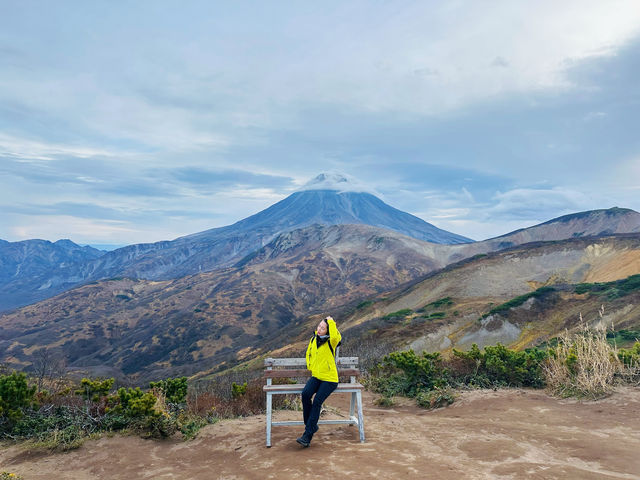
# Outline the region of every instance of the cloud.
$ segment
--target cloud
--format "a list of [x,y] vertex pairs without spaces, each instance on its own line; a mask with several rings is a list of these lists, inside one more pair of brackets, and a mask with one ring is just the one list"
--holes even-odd
[[[505,233],[504,228],[560,214],[566,210],[608,206],[609,201],[640,210],[631,159],[638,158],[640,17],[636,1],[540,1],[534,6],[505,0],[482,6],[473,2],[396,4],[367,2],[232,4],[214,6],[201,0],[178,6],[149,2],[124,6],[89,3],[42,3],[37,12],[19,3],[3,10],[0,26],[0,204],[17,216],[5,216],[4,232],[16,225],[35,235],[40,217],[119,220],[132,223],[129,241],[169,238],[231,223],[269,206],[322,172],[345,172],[361,190],[378,192],[389,204],[472,238]],[[581,197],[561,192],[586,192]]]
[[505,59],[502,57],[498,56],[494,58],[495,59],[491,62],[491,66],[496,67],[506,68],[509,67],[509,62]]
[[259,187],[270,187],[276,189],[284,189],[292,187],[294,180],[290,177],[277,175],[263,174],[240,170],[213,170],[197,167],[184,167],[171,170],[168,173],[178,181],[195,186],[205,186],[209,189],[224,188],[240,185],[249,185]]
[[551,189],[526,189],[522,188],[501,193],[497,193],[494,197],[495,204],[488,209],[486,214],[488,219],[496,218],[505,220],[528,219],[534,219],[542,221],[568,213],[584,210],[591,203],[587,195],[581,192],[567,190],[563,188]]
[[363,192],[370,193],[374,195],[381,196],[374,188],[366,184],[361,180],[350,175],[335,171],[321,173],[310,180],[297,191],[320,190],[334,190],[340,192]]
[[0,133],[0,157],[14,158],[21,162],[38,161],[52,161],[62,156],[67,157],[72,157],[84,159],[99,156],[114,156],[123,155],[123,152],[113,151],[81,145],[70,145],[26,139]]

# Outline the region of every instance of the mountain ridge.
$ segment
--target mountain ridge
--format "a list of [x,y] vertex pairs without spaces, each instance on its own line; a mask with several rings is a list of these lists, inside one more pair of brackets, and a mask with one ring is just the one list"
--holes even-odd
[[391,207],[370,193],[312,189],[296,192],[264,210],[231,225],[212,229],[171,240],[131,245],[108,252],[102,252],[99,256],[70,264],[52,264],[49,272],[38,271],[36,275],[25,272],[21,278],[6,278],[4,284],[0,281],[0,311],[25,305],[58,293],[84,282],[120,276],[153,280],[171,279],[232,266],[250,253],[264,246],[281,233],[316,224],[367,224],[378,227],[382,227],[422,239],[430,239],[437,242],[465,242],[469,239],[441,230],[419,218]]

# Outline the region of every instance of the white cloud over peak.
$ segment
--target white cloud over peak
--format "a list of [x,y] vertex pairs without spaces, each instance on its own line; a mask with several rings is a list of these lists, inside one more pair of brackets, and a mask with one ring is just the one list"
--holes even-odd
[[383,196],[369,185],[358,179],[350,175],[334,171],[330,172],[321,173],[310,180],[302,187],[297,191],[318,190],[334,190],[340,192],[363,192],[370,193],[377,196]]

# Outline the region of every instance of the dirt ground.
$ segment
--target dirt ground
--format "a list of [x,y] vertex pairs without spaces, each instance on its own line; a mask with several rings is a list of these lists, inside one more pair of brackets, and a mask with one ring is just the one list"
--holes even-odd
[[[640,479],[640,388],[624,388],[610,398],[594,402],[555,399],[540,391],[526,390],[487,390],[464,392],[451,407],[432,411],[421,410],[407,401],[393,408],[380,408],[373,405],[374,395],[365,393],[365,443],[359,443],[357,427],[324,425],[314,438],[310,448],[304,449],[294,441],[301,432],[297,427],[273,427],[272,448],[265,448],[265,415],[221,422],[204,428],[195,440],[184,442],[178,438],[162,441],[116,436],[89,441],[78,450],[59,454],[45,454],[25,451],[16,445],[0,449],[0,469],[20,474],[27,480],[62,479],[196,479],[403,478],[454,479]],[[328,416],[341,415],[347,408],[346,395],[336,395],[328,401]],[[297,419],[302,413],[284,411],[275,413],[277,419]]]

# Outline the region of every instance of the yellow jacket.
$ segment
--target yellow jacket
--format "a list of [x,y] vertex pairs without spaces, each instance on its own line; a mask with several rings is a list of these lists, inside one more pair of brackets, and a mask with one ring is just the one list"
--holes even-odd
[[338,382],[338,375],[334,353],[338,344],[341,340],[341,335],[337,328],[334,320],[330,316],[327,320],[328,327],[328,331],[330,338],[318,348],[316,340],[317,330],[311,339],[308,346],[306,354],[307,369],[311,371],[313,377],[323,381]]

